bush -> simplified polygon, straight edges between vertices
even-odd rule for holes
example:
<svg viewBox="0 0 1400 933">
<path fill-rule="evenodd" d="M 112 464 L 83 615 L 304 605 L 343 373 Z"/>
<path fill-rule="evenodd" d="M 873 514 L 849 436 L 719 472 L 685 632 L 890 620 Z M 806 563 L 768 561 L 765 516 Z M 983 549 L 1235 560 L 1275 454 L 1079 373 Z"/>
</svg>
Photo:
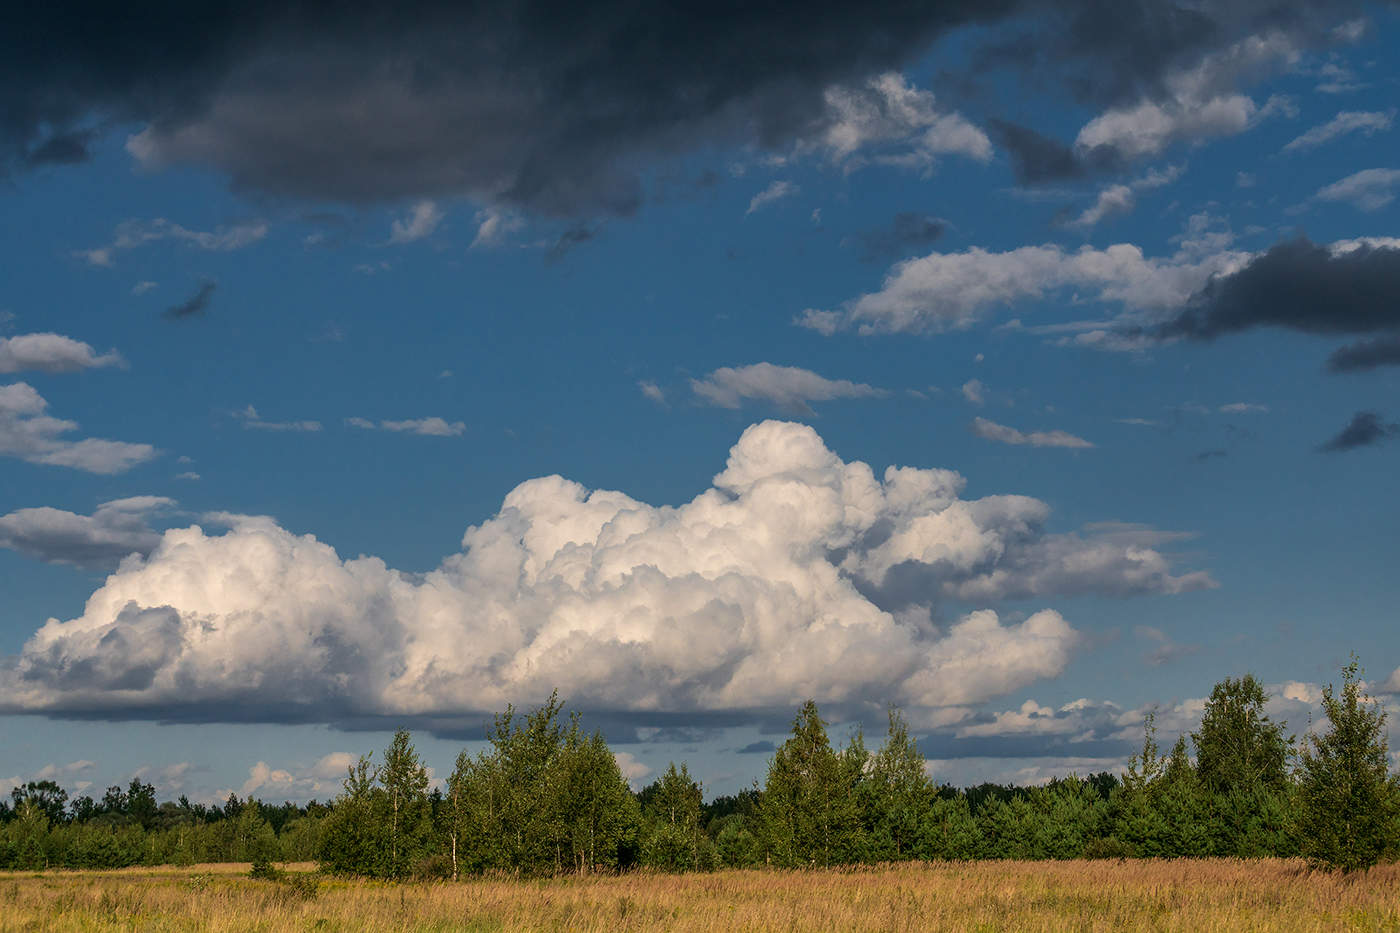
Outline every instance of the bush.
<svg viewBox="0 0 1400 933">
<path fill-rule="evenodd" d="M 1090 840 L 1084 845 L 1083 857 L 1087 859 L 1125 859 L 1134 857 L 1135 852 L 1132 846 L 1114 837 L 1099 837 Z"/>
</svg>

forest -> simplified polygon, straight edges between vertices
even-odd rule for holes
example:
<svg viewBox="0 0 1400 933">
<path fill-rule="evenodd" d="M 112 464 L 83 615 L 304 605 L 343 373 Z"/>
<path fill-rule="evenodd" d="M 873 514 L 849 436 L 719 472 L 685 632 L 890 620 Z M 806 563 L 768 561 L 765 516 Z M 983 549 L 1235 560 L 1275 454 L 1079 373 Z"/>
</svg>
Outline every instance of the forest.
<svg viewBox="0 0 1400 933">
<path fill-rule="evenodd" d="M 510 707 L 495 718 L 485 749 L 473 757 L 463 750 L 443 786 L 433 787 L 408 731 L 401 729 L 381 755 L 367 754 L 348 770 L 343 791 L 333 802 L 275 805 L 231 795 L 222 807 L 156 799 L 154 787 L 133 778 L 128 787 L 73 799 L 51 781 L 28 782 L 0 804 L 0 869 L 95 868 L 230 861 L 251 862 L 255 873 L 276 875 L 276 862 L 318 861 L 325 872 L 398 880 L 457 879 L 465 875 L 538 876 L 645 869 L 668 872 L 709 871 L 727 867 L 814 868 L 920 860 L 1244 857 L 1301 857 L 1318 867 L 1357 871 L 1400 856 L 1400 776 L 1390 773 L 1384 710 L 1365 693 L 1355 660 L 1342 671 L 1342 689 L 1323 688 L 1323 726 L 1298 741 L 1265 714 L 1266 691 L 1253 676 L 1227 679 L 1214 686 L 1197 730 L 1161 750 L 1151 714 L 1145 721 L 1143 744 L 1123 774 L 1067 775 L 1034 788 L 989 784 L 963 789 L 934 785 L 900 711 L 891 707 L 886 736 L 873 752 L 859 731 L 843 746 L 834 746 L 815 702 L 808 701 L 795 716 L 790 735 L 771 757 L 764 780 L 745 791 L 708 800 L 685 764 L 671 764 L 657 780 L 634 793 L 601 733 L 584 731 L 579 715 L 566 716 L 558 696 L 523 716 Z"/>
</svg>

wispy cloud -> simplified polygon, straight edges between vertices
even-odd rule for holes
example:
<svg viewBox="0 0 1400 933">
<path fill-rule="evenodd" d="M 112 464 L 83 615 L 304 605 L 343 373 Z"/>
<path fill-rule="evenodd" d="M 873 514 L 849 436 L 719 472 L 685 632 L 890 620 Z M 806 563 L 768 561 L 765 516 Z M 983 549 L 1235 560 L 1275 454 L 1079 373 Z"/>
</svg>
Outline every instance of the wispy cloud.
<svg viewBox="0 0 1400 933">
<path fill-rule="evenodd" d="M 1084 439 L 1061 430 L 1025 432 L 978 417 L 972 423 L 971 427 L 974 434 L 984 439 L 1006 444 L 1039 447 L 1081 448 L 1091 448 L 1095 445 Z"/>
<path fill-rule="evenodd" d="M 251 403 L 244 410 L 234 413 L 245 429 L 294 432 L 318 432 L 322 430 L 322 425 L 319 421 L 311 420 L 303 420 L 280 422 L 265 421 Z"/>
<path fill-rule="evenodd" d="M 353 427 L 370 430 L 374 429 L 427 436 L 449 437 L 462 435 L 466 427 L 462 421 L 449 422 L 440 417 L 433 416 L 425 418 L 400 420 L 385 420 L 375 421 L 359 417 L 346 418 L 346 424 Z"/>
<path fill-rule="evenodd" d="M 209 231 L 192 230 L 162 217 L 149 221 L 128 220 L 117 226 L 113 240 L 105 246 L 77 252 L 79 256 L 94 266 L 111 267 L 118 254 L 164 240 L 176 240 L 206 251 L 226 252 L 241 249 L 262 240 L 268 233 L 269 226 L 261 221 L 242 223 Z"/>
<path fill-rule="evenodd" d="M 796 195 L 800 189 L 794 184 L 785 180 L 776 180 L 753 196 L 745 213 L 746 217 L 763 208 L 782 199 Z"/>
<path fill-rule="evenodd" d="M 390 244 L 405 244 L 423 239 L 435 233 L 445 217 L 445 213 L 433 200 L 422 200 L 412 206 L 407 216 L 394 220 L 391 224 Z"/>
</svg>

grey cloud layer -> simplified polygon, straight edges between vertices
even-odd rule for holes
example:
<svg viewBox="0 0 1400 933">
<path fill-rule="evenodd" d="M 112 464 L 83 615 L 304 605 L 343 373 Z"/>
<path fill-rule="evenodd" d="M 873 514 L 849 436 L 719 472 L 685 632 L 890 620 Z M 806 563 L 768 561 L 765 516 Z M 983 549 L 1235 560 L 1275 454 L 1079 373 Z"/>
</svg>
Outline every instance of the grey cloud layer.
<svg viewBox="0 0 1400 933">
<path fill-rule="evenodd" d="M 852 87 L 925 53 L 934 39 L 960 26 L 1008 24 L 1026 36 L 1008 61 L 1052 72 L 1086 97 L 1109 103 L 1180 96 L 1172 79 L 1256 33 L 1272 32 L 1306 44 L 1361 8 L 1348 0 L 1236 0 L 1061 3 L 1037 0 L 730 5 L 537 2 L 465 5 L 437 2 L 214 3 L 192 7 L 161 3 L 139 18 L 106 4 L 25 4 L 15 9 L 0 40 L 0 169 L 81 160 L 96 137 L 109 126 L 147 123 L 128 148 L 148 166 L 186 161 L 223 170 L 236 186 L 303 197 L 359 201 L 459 193 L 554 214 L 633 210 L 642 196 L 636 172 L 644 160 L 719 141 L 775 147 L 822 136 L 843 118 L 826 97 L 831 87 Z M 976 147 L 960 125 L 932 125 L 931 147 L 914 147 L 909 156 L 923 159 L 940 147 Z"/>
<path fill-rule="evenodd" d="M 69 564 L 94 569 L 114 567 L 121 559 L 131 554 L 146 555 L 160 542 L 161 535 L 148 524 L 153 513 L 174 505 L 174 500 L 162 497 L 142 496 L 109 501 L 98 506 L 92 515 L 84 515 L 49 507 L 23 508 L 0 517 L 0 545 L 46 562 Z"/>
<path fill-rule="evenodd" d="M 509 493 L 497 515 L 466 532 L 462 550 L 425 575 L 402 575 L 371 556 L 344 561 L 325 543 L 288 532 L 269 519 L 231 517 L 231 531 L 211 536 L 198 527 L 168 530 L 145 562 L 128 562 L 91 596 L 80 618 L 45 623 L 17 655 L 0 663 L 0 692 L 6 710 L 76 715 L 223 718 L 348 720 L 386 715 L 423 717 L 447 729 L 455 717 L 542 697 L 557 686 L 578 708 L 636 713 L 735 714 L 789 706 L 800 695 L 836 704 L 899 704 L 924 709 L 977 703 L 1064 671 L 1078 635 L 1058 613 L 1047 608 L 1014 622 L 980 609 L 940 627 L 933 608 L 948 599 L 975 601 L 1081 592 L 1162 593 L 1210 585 L 1205 574 L 1172 575 L 1166 557 L 1116 525 L 1110 535 L 1046 535 L 1046 504 L 1019 495 L 960 500 L 962 477 L 952 471 L 890 467 L 880 480 L 865 463 L 840 461 L 805 425 L 765 421 L 746 430 L 710 489 L 680 507 L 653 507 L 618 492 L 591 491 L 557 476 L 528 481 Z"/>
</svg>

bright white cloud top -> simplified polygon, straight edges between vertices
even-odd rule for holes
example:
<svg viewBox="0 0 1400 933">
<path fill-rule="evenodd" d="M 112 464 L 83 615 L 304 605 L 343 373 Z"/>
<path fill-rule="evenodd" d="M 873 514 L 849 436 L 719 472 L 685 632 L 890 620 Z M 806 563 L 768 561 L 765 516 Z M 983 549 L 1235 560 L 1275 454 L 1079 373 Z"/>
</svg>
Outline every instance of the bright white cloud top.
<svg viewBox="0 0 1400 933">
<path fill-rule="evenodd" d="M 209 534 L 197 526 L 169 530 L 146 559 L 130 558 L 90 597 L 81 616 L 65 622 L 51 618 L 0 671 L 5 710 L 156 717 L 178 708 L 182 717 L 290 719 L 381 715 L 447 717 L 538 699 L 557 687 L 578 708 L 624 711 L 749 711 L 788 707 L 796 695 L 831 703 L 896 703 L 922 709 L 974 704 L 1062 673 L 1077 641 L 1076 631 L 1052 608 L 1012 621 L 984 608 L 961 615 L 944 602 L 1083 593 L 1168 593 L 1214 585 L 1205 572 L 1173 575 L 1167 558 L 1148 545 L 1155 536 L 1046 534 L 1047 505 L 1022 495 L 960 500 L 963 477 L 948 470 L 890 467 L 880 480 L 863 461 L 843 462 L 805 425 L 768 420 L 745 430 L 711 488 L 680 507 L 651 506 L 614 491 L 587 489 L 556 475 L 524 482 L 507 495 L 498 514 L 465 532 L 463 550 L 423 576 L 400 573 L 373 556 L 345 559 L 312 536 L 294 534 L 267 518 L 235 517 L 225 534 Z"/>
</svg>

